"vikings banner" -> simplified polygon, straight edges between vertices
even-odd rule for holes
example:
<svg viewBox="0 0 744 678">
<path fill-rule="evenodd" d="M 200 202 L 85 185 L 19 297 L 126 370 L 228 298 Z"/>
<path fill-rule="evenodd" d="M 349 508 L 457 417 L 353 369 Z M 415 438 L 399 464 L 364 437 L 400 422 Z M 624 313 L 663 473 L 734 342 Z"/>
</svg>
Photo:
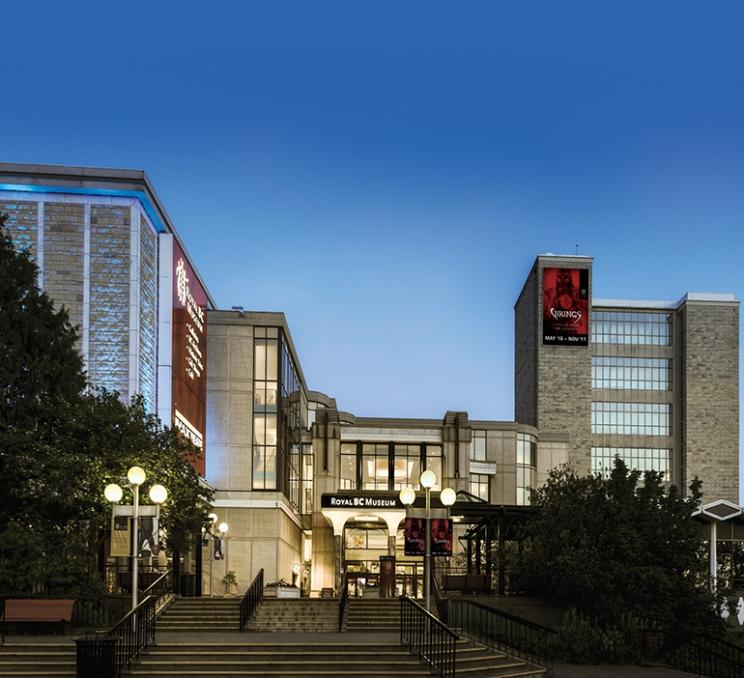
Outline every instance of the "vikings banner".
<svg viewBox="0 0 744 678">
<path fill-rule="evenodd" d="M 415 518 L 409 517 L 405 519 L 404 527 L 405 549 L 405 555 L 410 556 L 421 556 L 426 554 L 426 520 L 423 518 Z"/>
<path fill-rule="evenodd" d="M 543 345 L 588 346 L 589 312 L 589 269 L 557 268 L 544 268 L 543 273 Z"/>
<path fill-rule="evenodd" d="M 431 519 L 431 554 L 434 556 L 443 556 L 447 557 L 452 556 L 453 540 L 453 523 L 452 519 Z"/>
</svg>

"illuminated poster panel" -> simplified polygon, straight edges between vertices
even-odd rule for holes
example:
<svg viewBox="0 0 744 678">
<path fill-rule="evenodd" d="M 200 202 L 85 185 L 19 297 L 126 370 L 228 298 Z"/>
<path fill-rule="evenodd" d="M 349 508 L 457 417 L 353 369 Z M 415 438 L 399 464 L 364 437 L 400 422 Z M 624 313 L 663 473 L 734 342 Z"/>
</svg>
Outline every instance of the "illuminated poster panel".
<svg viewBox="0 0 744 678">
<path fill-rule="evenodd" d="M 588 346 L 589 314 L 589 269 L 563 268 L 544 268 L 543 273 L 543 345 Z"/>
<path fill-rule="evenodd" d="M 431 519 L 431 554 L 434 556 L 443 556 L 447 557 L 452 556 L 453 540 L 453 523 L 452 519 Z"/>
<path fill-rule="evenodd" d="M 200 475 L 205 475 L 205 448 L 204 444 L 206 409 L 206 343 L 207 295 L 178 243 L 174 239 L 173 246 L 173 369 L 172 375 L 173 426 L 201 451 L 201 457 L 190 459 L 191 463 Z"/>
<path fill-rule="evenodd" d="M 404 551 L 406 556 L 422 556 L 426 554 L 426 520 L 423 518 L 416 518 L 406 517 L 404 524 Z"/>
</svg>

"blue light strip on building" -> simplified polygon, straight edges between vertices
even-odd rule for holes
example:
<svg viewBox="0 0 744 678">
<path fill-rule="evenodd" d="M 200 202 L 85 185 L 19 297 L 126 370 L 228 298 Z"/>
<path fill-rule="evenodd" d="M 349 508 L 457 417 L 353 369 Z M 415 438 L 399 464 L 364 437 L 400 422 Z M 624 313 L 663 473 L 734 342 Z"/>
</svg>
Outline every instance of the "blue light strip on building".
<svg viewBox="0 0 744 678">
<path fill-rule="evenodd" d="M 136 198 L 141 204 L 156 229 L 161 233 L 170 233 L 158 213 L 143 191 L 107 189 L 99 188 L 85 188 L 62 186 L 49 186 L 29 184 L 0 184 L 0 191 L 10 191 L 40 193 L 73 194 Z"/>
</svg>

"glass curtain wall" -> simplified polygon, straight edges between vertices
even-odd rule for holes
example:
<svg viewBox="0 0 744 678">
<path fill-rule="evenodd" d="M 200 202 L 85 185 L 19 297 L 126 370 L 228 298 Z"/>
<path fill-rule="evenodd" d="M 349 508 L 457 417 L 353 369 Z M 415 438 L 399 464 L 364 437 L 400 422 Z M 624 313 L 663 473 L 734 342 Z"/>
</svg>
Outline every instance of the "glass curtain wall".
<svg viewBox="0 0 744 678">
<path fill-rule="evenodd" d="M 528 434 L 518 433 L 517 438 L 517 505 L 529 505 L 531 502 L 531 493 L 536 484 L 536 439 Z"/>
<path fill-rule="evenodd" d="M 371 490 L 399 490 L 406 486 L 418 488 L 421 472 L 428 469 L 433 470 L 437 477 L 437 483 L 433 489 L 437 490 L 441 489 L 442 471 L 442 445 L 420 444 L 343 442 L 341 448 L 339 478 L 339 488 L 350 490 L 358 489 Z"/>
</svg>

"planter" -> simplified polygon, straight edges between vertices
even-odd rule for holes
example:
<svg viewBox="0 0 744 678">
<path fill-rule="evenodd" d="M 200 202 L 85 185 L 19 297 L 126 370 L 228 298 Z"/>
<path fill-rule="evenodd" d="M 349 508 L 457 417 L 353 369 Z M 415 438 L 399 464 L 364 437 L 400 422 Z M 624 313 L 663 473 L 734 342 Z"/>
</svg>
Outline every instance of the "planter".
<svg viewBox="0 0 744 678">
<path fill-rule="evenodd" d="M 266 598 L 300 598 L 300 588 L 294 587 L 273 586 L 264 588 L 263 596 Z"/>
</svg>

